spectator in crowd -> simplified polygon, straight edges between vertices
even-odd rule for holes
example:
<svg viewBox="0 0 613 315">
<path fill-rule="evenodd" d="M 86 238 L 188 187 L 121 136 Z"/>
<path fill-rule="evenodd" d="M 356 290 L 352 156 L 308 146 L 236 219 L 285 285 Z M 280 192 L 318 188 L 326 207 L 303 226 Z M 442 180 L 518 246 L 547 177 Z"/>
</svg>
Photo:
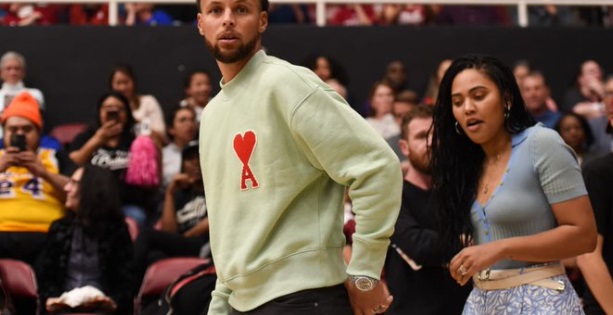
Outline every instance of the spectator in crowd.
<svg viewBox="0 0 613 315">
<path fill-rule="evenodd" d="M 310 69 L 323 81 L 327 83 L 337 91 L 344 92 L 343 98 L 351 105 L 354 103 L 348 90 L 349 78 L 343 66 L 334 58 L 330 56 L 319 54 L 311 54 L 302 61 L 301 65 Z M 367 115 L 366 111 L 361 108 L 356 108 L 356 111 L 363 115 Z"/>
<path fill-rule="evenodd" d="M 334 79 L 338 80 L 341 85 L 347 86 L 348 82 L 348 77 L 344 68 L 336 59 L 330 56 L 319 54 L 313 54 L 306 57 L 302 62 L 302 66 L 306 67 L 312 70 L 321 80 L 326 81 L 330 79 Z"/>
<path fill-rule="evenodd" d="M 77 136 L 69 147 L 70 157 L 77 165 L 93 164 L 109 170 L 114 174 L 119 190 L 122 208 L 125 215 L 131 217 L 137 221 L 141 227 L 145 225 L 148 217 L 148 210 L 152 208 L 153 199 L 152 192 L 148 189 L 143 188 L 126 183 L 125 178 L 130 158 L 130 148 L 135 138 L 134 131 L 134 120 L 127 97 L 118 92 L 111 92 L 103 94 L 98 102 L 97 109 L 96 124 Z"/>
<path fill-rule="evenodd" d="M 69 23 L 72 25 L 108 25 L 108 4 L 72 4 L 69 9 Z"/>
<path fill-rule="evenodd" d="M 392 112 L 394 116 L 395 121 L 402 131 L 402 122 L 409 112 L 419 105 L 419 99 L 416 92 L 409 90 L 404 90 L 397 94 L 393 104 L 393 108 Z M 386 139 L 386 141 L 394 151 L 400 160 L 401 162 L 401 169 L 405 175 L 409 168 L 407 157 L 401 150 L 400 143 L 401 137 L 401 133 Z"/>
<path fill-rule="evenodd" d="M 46 243 L 37 262 L 36 271 L 41 309 L 46 313 L 61 313 L 130 314 L 132 309 L 133 247 L 129 232 L 122 213 L 118 192 L 114 177 L 109 171 L 96 166 L 87 164 L 75 171 L 65 188 L 67 195 L 65 207 L 69 210 L 66 215 L 52 224 L 48 234 Z M 74 308 L 67 305 L 67 301 L 59 298 L 63 293 L 90 285 L 105 294 Z"/>
<path fill-rule="evenodd" d="M 445 218 L 445 223 L 441 223 L 442 243 L 456 250 L 462 248 L 450 261 L 448 269 L 458 284 L 463 285 L 472 280 L 474 288 L 467 300 L 462 314 L 524 313 L 537 314 L 581 314 L 581 304 L 559 260 L 593 251 L 596 244 L 596 229 L 593 215 L 579 166 L 571 150 L 555 131 L 535 124 L 524 105 L 519 88 L 511 71 L 503 62 L 488 56 L 470 55 L 454 60 L 443 79 L 435 109 L 432 145 L 433 184 L 439 218 Z"/>
<path fill-rule="evenodd" d="M 379 81 L 374 84 L 371 90 L 369 99 L 371 106 L 371 115 L 366 120 L 385 140 L 398 135 L 400 133 L 400 127 L 395 121 L 392 112 L 394 100 L 394 92 L 392 86 L 388 83 L 384 81 Z"/>
<path fill-rule="evenodd" d="M 428 85 L 423 99 L 423 103 L 427 105 L 433 106 L 436 102 L 436 100 L 438 93 L 439 86 L 446 71 L 452 63 L 452 59 L 442 59 L 439 63 L 436 69 L 432 73 L 428 82 Z"/>
<path fill-rule="evenodd" d="M 596 153 L 592 150 L 592 145 L 594 142 L 594 138 L 589 124 L 585 118 L 575 113 L 564 113 L 553 128 L 558 132 L 566 144 L 573 149 L 577 157 L 579 166 L 587 165 L 592 160 L 600 156 L 600 154 Z"/>
<path fill-rule="evenodd" d="M 2 80 L 2 86 L 0 90 L 0 114 L 5 110 L 7 106 L 16 95 L 22 91 L 26 91 L 34 97 L 42 110 L 44 110 L 44 98 L 42 93 L 39 89 L 25 87 L 23 80 L 24 80 L 26 72 L 26 65 L 25 58 L 20 54 L 13 51 L 8 51 L 0 59 L 0 77 Z M 3 135 L 0 131 L 0 137 Z"/>
<path fill-rule="evenodd" d="M 165 189 L 175 175 L 181 172 L 181 153 L 183 149 L 190 141 L 194 140 L 197 134 L 198 127 L 196 123 L 196 114 L 192 107 L 178 107 L 173 110 L 172 115 L 168 115 L 169 119 L 167 123 L 169 127 L 168 132 L 171 142 L 165 146 L 162 151 L 163 173 L 163 180 L 162 189 Z"/>
<path fill-rule="evenodd" d="M 498 6 L 454 5 L 444 5 L 436 17 L 437 24 L 448 25 L 477 25 L 481 26 L 492 25 L 505 25 L 510 24 L 505 12 L 504 7 Z"/>
<path fill-rule="evenodd" d="M 471 287 L 459 287 L 444 267 L 445 257 L 451 255 L 442 252 L 438 231 L 438 222 L 434 209 L 435 200 L 432 192 L 429 162 L 430 162 L 430 149 L 432 117 L 432 107 L 423 105 L 414 108 L 402 121 L 402 137 L 400 144 L 403 153 L 409 160 L 407 173 L 404 178 L 401 209 L 391 241 L 392 245 L 388 250 L 384 269 L 389 289 L 395 300 L 385 314 L 389 315 L 422 314 L 460 314 Z M 445 303 L 440 303 L 441 296 L 445 296 Z"/>
<path fill-rule="evenodd" d="M 600 116 L 595 117 L 588 120 L 594 137 L 594 143 L 593 150 L 595 154 L 602 155 L 607 154 L 612 152 L 613 136 L 611 133 L 612 128 L 609 122 L 609 116 L 607 111 L 605 110 L 605 114 Z M 604 85 L 604 94 L 603 103 L 606 109 L 613 103 L 613 75 L 606 78 Z"/>
<path fill-rule="evenodd" d="M 429 5 L 413 4 L 384 4 L 382 8 L 378 13 L 378 20 L 380 24 L 385 25 L 415 25 L 413 26 L 428 24 L 432 22 L 433 16 L 433 11 Z"/>
<path fill-rule="evenodd" d="M 64 153 L 48 148 L 39 147 L 43 122 L 37 100 L 25 90 L 13 98 L 8 108 L 3 113 L 0 121 L 4 130 L 4 148 L 0 150 L 0 220 L 0 257 L 18 259 L 33 264 L 44 243 L 46 233 L 51 223 L 62 216 L 64 212 L 63 204 L 65 196 L 63 189 L 69 178 L 62 174 L 68 174 L 74 169 L 74 165 Z"/>
<path fill-rule="evenodd" d="M 135 243 L 135 253 L 134 262 L 138 276 L 137 283 L 141 280 L 145 273 L 147 266 L 159 259 L 170 257 L 191 256 L 196 257 L 200 256 L 209 257 L 208 245 L 201 254 L 202 247 L 208 243 L 208 236 L 209 224 L 207 216 L 207 210 L 198 152 L 198 143 L 194 139 L 183 149 L 180 162 L 181 168 L 180 173 L 176 173 L 165 190 L 164 204 L 160 222 L 162 230 L 143 230 L 138 236 Z"/>
<path fill-rule="evenodd" d="M 586 60 L 581 64 L 580 71 L 577 77 L 576 85 L 566 91 L 560 110 L 566 112 L 571 111 L 575 111 L 587 118 L 591 118 L 603 115 L 604 111 L 601 101 L 604 99 L 603 71 L 599 64 L 593 60 Z"/>
<path fill-rule="evenodd" d="M 411 90 L 403 90 L 397 94 L 394 100 L 392 112 L 394 116 L 396 123 L 401 127 L 404 117 L 416 107 L 419 105 L 419 97 L 417 93 Z"/>
<path fill-rule="evenodd" d="M 577 23 L 572 10 L 569 6 L 544 5 L 540 6 L 534 5 L 528 6 L 528 24 L 531 26 L 567 26 L 576 25 Z"/>
<path fill-rule="evenodd" d="M 210 314 L 241 314 L 245 313 L 282 314 L 312 313 L 341 315 L 383 313 L 393 299 L 378 282 L 400 203 L 401 175 L 397 159 L 379 135 L 334 91 L 310 71 L 266 54 L 262 49 L 261 38 L 267 27 L 267 0 L 200 0 L 197 25 L 222 74 L 222 89 L 204 110 L 200 128 L 200 158 L 210 223 L 211 246 L 217 269 L 218 279 L 209 310 Z M 353 203 L 356 221 L 351 262 L 347 266 L 341 256 L 344 243 L 342 201 L 347 187 Z"/>
<path fill-rule="evenodd" d="M 173 22 L 173 25 L 182 24 L 195 25 L 195 16 L 197 12 L 195 7 L 191 3 L 187 4 L 179 4 L 171 2 L 166 3 L 168 4 L 160 4 L 155 6 L 155 8 L 163 11 L 168 14 Z"/>
<path fill-rule="evenodd" d="M 111 89 L 124 95 L 129 101 L 132 115 L 137 124 L 135 131 L 137 135 L 146 134 L 152 134 L 159 144 L 163 145 L 166 141 L 165 134 L 166 134 L 163 111 L 156 98 L 152 95 L 144 95 L 138 94 L 138 88 L 136 78 L 131 67 L 127 65 L 118 65 L 112 71 L 109 80 L 109 85 Z"/>
<path fill-rule="evenodd" d="M 126 3 L 125 8 L 126 12 L 125 25 L 132 26 L 136 25 L 159 26 L 165 26 L 172 25 L 173 21 L 171 16 L 164 11 L 160 9 L 156 9 L 154 5 L 150 3 Z"/>
<path fill-rule="evenodd" d="M 402 61 L 396 60 L 391 62 L 387 65 L 385 73 L 382 80 L 388 83 L 393 89 L 395 95 L 401 91 L 405 90 L 407 87 L 407 83 L 408 79 L 407 74 L 407 70 L 405 65 Z"/>
<path fill-rule="evenodd" d="M 521 89 L 523 82 L 524 78 L 530 74 L 533 70 L 533 68 L 531 64 L 528 60 L 522 59 L 521 60 L 517 60 L 513 65 L 512 71 L 518 85 Z"/>
<path fill-rule="evenodd" d="M 308 24 L 312 22 L 312 18 L 311 17 L 307 5 L 291 4 L 270 4 L 269 11 L 269 23 L 274 24 Z"/>
<path fill-rule="evenodd" d="M 56 24 L 58 21 L 57 6 L 53 5 L 43 4 L 21 3 L 14 3 L 9 5 L 7 12 L 3 20 L 5 25 L 10 26 L 48 25 Z"/>
<path fill-rule="evenodd" d="M 611 192 L 613 173 L 613 155 L 609 150 L 607 154 L 595 160 L 584 167 L 583 173 L 595 216 L 598 229 L 598 239 L 596 249 L 592 252 L 577 257 L 577 263 L 588 288 L 583 298 L 584 311 L 588 315 L 613 314 L 613 279 L 612 275 L 613 267 L 613 215 L 613 196 Z M 606 102 L 607 117 L 610 125 L 609 132 L 613 129 L 613 102 Z"/>
<path fill-rule="evenodd" d="M 189 74 L 184 81 L 184 88 L 185 98 L 180 103 L 180 107 L 189 106 L 196 112 L 197 121 L 200 121 L 202 111 L 211 98 L 213 93 L 212 80 L 210 74 L 204 70 L 196 70 Z"/>
<path fill-rule="evenodd" d="M 327 6 L 327 10 L 326 14 L 327 18 L 327 24 L 333 26 L 364 26 L 375 25 L 377 21 L 376 14 L 372 5 L 360 4 L 342 4 L 338 5 L 333 5 Z"/>
<path fill-rule="evenodd" d="M 542 123 L 549 128 L 554 128 L 561 116 L 560 112 L 550 110 L 547 105 L 547 102 L 550 97 L 550 88 L 543 73 L 536 71 L 532 71 L 523 79 L 523 83 L 520 87 L 525 104 L 529 112 L 536 121 Z"/>
</svg>

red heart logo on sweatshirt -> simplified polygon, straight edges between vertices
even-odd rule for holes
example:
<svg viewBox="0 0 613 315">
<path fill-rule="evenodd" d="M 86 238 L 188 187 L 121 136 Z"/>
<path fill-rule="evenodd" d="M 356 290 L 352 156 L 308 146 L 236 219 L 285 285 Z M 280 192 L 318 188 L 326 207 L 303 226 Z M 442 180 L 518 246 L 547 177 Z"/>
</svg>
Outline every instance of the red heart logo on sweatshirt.
<svg viewBox="0 0 613 315">
<path fill-rule="evenodd" d="M 256 137 L 254 131 L 247 131 L 244 135 L 238 134 L 235 136 L 233 144 L 234 149 L 237 155 L 243 164 L 244 165 L 248 165 L 249 161 L 254 149 L 256 142 Z"/>
</svg>

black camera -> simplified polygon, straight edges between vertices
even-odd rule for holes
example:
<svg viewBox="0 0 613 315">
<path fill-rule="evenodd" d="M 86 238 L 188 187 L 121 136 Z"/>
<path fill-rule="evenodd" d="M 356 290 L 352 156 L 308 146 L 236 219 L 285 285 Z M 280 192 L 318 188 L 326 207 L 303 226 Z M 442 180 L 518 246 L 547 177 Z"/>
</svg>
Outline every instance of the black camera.
<svg viewBox="0 0 613 315">
<path fill-rule="evenodd" d="M 25 151 L 26 149 L 26 142 L 25 135 L 21 134 L 13 134 L 11 138 L 11 145 L 12 147 L 16 147 L 20 150 L 18 151 Z"/>
</svg>

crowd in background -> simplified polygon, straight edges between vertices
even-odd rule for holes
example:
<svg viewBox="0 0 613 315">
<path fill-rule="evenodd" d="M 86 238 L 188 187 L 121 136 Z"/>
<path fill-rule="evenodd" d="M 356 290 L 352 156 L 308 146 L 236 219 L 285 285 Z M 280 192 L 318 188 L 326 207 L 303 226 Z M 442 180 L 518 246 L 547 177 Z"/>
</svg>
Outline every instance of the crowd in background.
<svg viewBox="0 0 613 315">
<path fill-rule="evenodd" d="M 0 109 L 4 131 L 3 152 L 14 153 L 12 133 L 22 133 L 21 128 L 33 133 L 32 140 L 26 140 L 35 152 L 49 152 L 40 160 L 47 170 L 61 177 L 53 187 L 46 187 L 45 194 L 53 195 L 54 203 L 44 205 L 51 211 L 37 218 L 24 218 L 14 210 L 8 217 L 0 215 L 0 240 L 10 235 L 11 241 L 0 242 L 0 256 L 21 259 L 37 267 L 47 289 L 40 297 L 47 298 L 86 283 L 100 285 L 113 291 L 115 283 L 106 283 L 98 278 L 86 281 L 68 276 L 69 284 L 59 285 L 53 281 L 63 281 L 43 272 L 51 266 L 67 269 L 75 262 L 69 257 L 84 257 L 74 240 L 90 244 L 105 231 L 88 232 L 88 219 L 107 220 L 122 225 L 112 218 L 127 216 L 140 227 L 140 234 L 133 238 L 134 246 L 127 242 L 127 231 L 116 236 L 125 241 L 123 247 L 114 243 L 100 243 L 107 255 L 115 245 L 130 273 L 123 272 L 131 288 L 112 300 L 122 308 L 128 308 L 126 295 L 134 294 L 149 264 L 164 257 L 183 256 L 208 257 L 208 223 L 196 143 L 201 112 L 214 95 L 214 83 L 206 70 L 193 69 L 183 83 L 185 97 L 174 104 L 160 105 L 154 95 L 139 94 L 136 72 L 128 64 L 109 69 L 108 86 L 102 86 L 99 102 L 90 106 L 99 108 L 96 117 L 85 117 L 83 121 L 87 126 L 68 143 L 61 143 L 48 135 L 42 134 L 42 117 L 31 112 L 45 110 L 44 91 L 25 86 L 26 60 L 17 52 L 7 52 L 0 58 L 0 72 L 3 84 L 0 90 Z M 555 130 L 575 152 L 581 165 L 610 152 L 612 139 L 605 104 L 613 104 L 613 81 L 595 60 L 588 60 L 577 66 L 576 84 L 568 88 L 563 99 L 552 99 L 546 73 L 541 72 L 526 60 L 519 60 L 512 66 L 526 106 L 534 119 Z M 402 61 L 393 61 L 383 70 L 380 78 L 372 78 L 373 85 L 367 100 L 354 100 L 347 90 L 348 77 L 342 65 L 331 56 L 314 55 L 303 61 L 303 66 L 310 69 L 346 99 L 390 145 L 398 155 L 405 173 L 412 168 L 399 143 L 403 136 L 402 121 L 416 107 L 432 107 L 436 102 L 439 85 L 452 60 L 442 60 L 433 70 L 426 90 L 419 91 L 407 85 L 407 69 Z M 116 197 L 119 204 L 109 206 L 115 213 L 84 215 L 84 229 L 74 229 L 75 218 L 66 215 L 80 208 L 74 205 L 66 210 L 62 203 L 73 194 L 83 173 L 94 174 L 97 170 L 88 170 L 89 164 L 108 171 L 110 175 L 95 175 L 116 184 L 118 191 L 107 192 Z M 5 212 L 8 204 L 2 195 L 10 195 L 15 171 L 9 168 L 21 165 L 21 157 L 16 157 L 14 163 L 0 167 L 0 206 Z M 409 21 L 411 6 L 400 8 L 389 6 L 380 11 L 357 15 L 365 17 L 389 17 L 391 21 L 406 13 Z M 45 178 L 45 172 L 33 166 L 22 172 L 31 173 L 22 187 L 35 195 L 39 178 Z M 94 10 L 86 5 L 64 6 L 69 18 Z M 573 260 L 566 262 L 580 294 L 583 286 Z M 28 118 L 30 127 L 10 127 L 14 116 Z M 349 240 L 352 221 L 350 200 L 347 200 L 346 220 Z M 138 24 L 139 16 L 129 14 L 133 8 L 127 6 L 126 22 Z M 36 257 L 39 252 L 59 254 L 63 261 L 51 261 L 49 256 Z M 294 14 L 307 18 L 310 10 L 293 10 Z M 4 22 L 8 19 L 13 8 L 5 7 Z M 64 242 L 58 245 L 45 241 L 48 232 L 52 240 Z M 8 206 L 18 207 L 28 202 L 24 199 Z M 52 24 L 57 22 L 62 10 L 56 10 Z M 337 10 L 362 10 L 343 6 Z M 446 8 L 440 8 L 436 16 L 441 17 Z M 41 13 L 36 23 L 42 22 L 45 15 Z M 137 154 L 140 162 L 133 165 Z M 105 17 L 98 20 L 104 25 Z M 150 10 L 152 6 L 141 4 Z"/>
<path fill-rule="evenodd" d="M 517 25 L 517 8 L 513 6 L 490 6 L 398 4 L 328 4 L 325 12 L 327 25 L 339 26 L 378 25 L 491 25 L 508 26 Z M 108 25 L 108 4 L 59 4 L 15 3 L 0 5 L 0 24 L 11 26 L 46 25 L 68 24 L 73 25 Z M 548 5 L 544 6 L 528 6 L 529 26 L 580 26 L 613 27 L 613 7 L 581 6 L 563 6 Z M 156 5 L 149 3 L 129 3 L 120 5 L 120 25 L 144 25 L 157 26 L 191 24 L 195 23 L 195 6 L 187 4 L 179 5 Z M 269 19 L 271 24 L 315 24 L 316 12 L 314 4 L 271 4 L 269 11 Z"/>
</svg>

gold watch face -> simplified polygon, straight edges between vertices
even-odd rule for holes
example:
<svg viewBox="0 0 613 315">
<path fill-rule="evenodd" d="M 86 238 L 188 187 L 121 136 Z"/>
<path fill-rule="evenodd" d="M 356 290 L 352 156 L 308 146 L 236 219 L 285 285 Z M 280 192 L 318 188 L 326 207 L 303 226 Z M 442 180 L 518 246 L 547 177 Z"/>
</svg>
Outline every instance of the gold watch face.
<svg viewBox="0 0 613 315">
<path fill-rule="evenodd" d="M 357 277 L 354 282 L 356 287 L 357 288 L 361 291 L 368 291 L 372 290 L 374 286 L 374 282 L 370 279 L 366 277 Z"/>
</svg>

